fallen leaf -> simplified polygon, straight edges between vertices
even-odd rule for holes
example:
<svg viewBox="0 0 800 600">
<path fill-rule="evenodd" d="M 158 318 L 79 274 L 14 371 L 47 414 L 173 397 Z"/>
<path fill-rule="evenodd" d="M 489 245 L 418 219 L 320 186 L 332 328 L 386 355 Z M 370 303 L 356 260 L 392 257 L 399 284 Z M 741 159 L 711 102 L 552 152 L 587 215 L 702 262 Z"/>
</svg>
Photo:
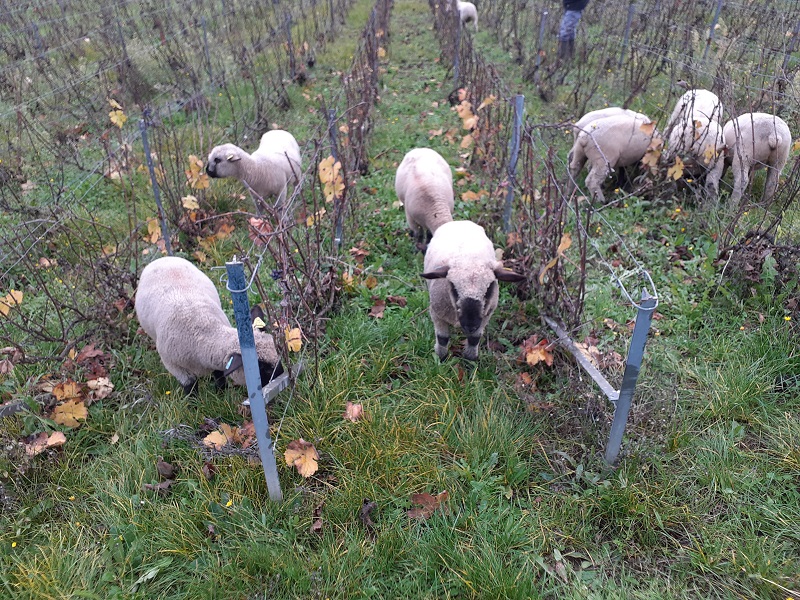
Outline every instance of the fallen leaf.
<svg viewBox="0 0 800 600">
<path fill-rule="evenodd" d="M 401 308 L 407 306 L 407 298 L 402 296 L 389 295 L 386 299 L 386 302 L 400 306 Z"/>
<path fill-rule="evenodd" d="M 171 479 L 167 479 L 157 484 L 150 484 L 146 483 L 142 485 L 144 491 L 155 491 L 162 495 L 166 493 L 174 482 L 175 481 Z"/>
<path fill-rule="evenodd" d="M 189 195 L 181 198 L 182 205 L 185 209 L 190 210 L 199 210 L 199 205 L 198 201 L 196 197 L 192 195 Z"/>
<path fill-rule="evenodd" d="M 672 166 L 668 168 L 667 172 L 667 176 L 672 179 L 676 181 L 682 177 L 684 170 L 684 164 L 680 157 L 676 155 L 675 162 Z"/>
<path fill-rule="evenodd" d="M 359 403 L 360 404 L 355 404 L 352 402 L 348 401 L 346 405 L 345 411 L 343 415 L 343 419 L 348 420 L 352 422 L 357 422 L 363 418 L 363 405 Z"/>
<path fill-rule="evenodd" d="M 71 428 L 75 428 L 79 427 L 81 421 L 85 421 L 88 416 L 88 410 L 84 403 L 80 401 L 72 399 L 55 407 L 51 416 L 52 420 L 56 423 Z"/>
<path fill-rule="evenodd" d="M 23 297 L 23 293 L 24 292 L 12 289 L 6 296 L 0 298 L 0 315 L 5 316 L 9 314 L 11 308 L 18 306 L 21 304 Z"/>
<path fill-rule="evenodd" d="M 109 442 L 111 445 L 115 445 L 119 440 L 119 435 L 120 434 L 116 433 L 110 438 Z"/>
<path fill-rule="evenodd" d="M 369 275 L 363 282 L 364 286 L 368 289 L 373 289 L 378 285 L 378 281 L 376 277 L 373 275 Z"/>
<path fill-rule="evenodd" d="M 250 421 L 234 430 L 234 442 L 240 445 L 244 449 L 249 448 L 256 441 L 256 434 L 254 422 Z"/>
<path fill-rule="evenodd" d="M 100 400 L 108 397 L 115 387 L 108 377 L 100 377 L 98 378 L 87 381 L 87 385 L 91 391 L 90 392 L 90 396 L 92 400 Z"/>
<path fill-rule="evenodd" d="M 4 359 L 0 361 L 0 375 L 6 375 L 12 373 L 14 369 L 14 365 L 10 359 Z"/>
<path fill-rule="evenodd" d="M 216 468 L 214 464 L 210 462 L 205 462 L 201 470 L 205 478 L 209 481 L 213 480 L 214 476 L 215 476 Z"/>
<path fill-rule="evenodd" d="M 325 501 L 321 502 L 314 508 L 312 518 L 312 524 L 309 531 L 312 533 L 322 534 L 322 527 L 323 523 L 321 513 Z"/>
<path fill-rule="evenodd" d="M 427 493 L 417 494 L 412 494 L 411 499 L 412 504 L 417 504 L 421 507 L 411 509 L 407 511 L 407 515 L 411 518 L 424 520 L 430 517 L 439 508 L 445 509 L 443 503 L 447 501 L 449 494 L 447 491 L 443 491 L 435 496 Z"/>
<path fill-rule="evenodd" d="M 115 125 L 121 129 L 125 123 L 129 119 L 122 110 L 113 110 L 108 113 L 110 121 Z"/>
<path fill-rule="evenodd" d="M 91 343 L 84 346 L 77 354 L 74 358 L 75 362 L 82 363 L 91 358 L 100 357 L 104 355 L 103 351 L 95 348 L 94 343 Z"/>
<path fill-rule="evenodd" d="M 177 468 L 171 464 L 163 460 L 163 458 L 159 455 L 156 466 L 160 477 L 163 479 L 173 479 L 177 471 Z"/>
<path fill-rule="evenodd" d="M 220 450 L 225 446 L 233 442 L 234 434 L 230 425 L 224 423 L 218 426 L 220 427 L 215 431 L 213 431 L 203 438 L 203 444 L 216 450 Z"/>
<path fill-rule="evenodd" d="M 77 382 L 70 380 L 67 381 L 62 382 L 54 386 L 51 392 L 58 402 L 74 399 L 82 399 L 81 386 Z"/>
<path fill-rule="evenodd" d="M 66 435 L 62 432 L 55 432 L 49 435 L 45 432 L 40 432 L 24 443 L 25 449 L 27 455 L 31 457 L 36 455 L 48 448 L 59 447 L 66 443 Z"/>
<path fill-rule="evenodd" d="M 185 170 L 187 185 L 192 189 L 206 189 L 210 187 L 210 178 L 204 171 L 204 161 L 195 155 L 189 155 L 189 168 Z"/>
<path fill-rule="evenodd" d="M 370 514 L 377 506 L 376 502 L 371 501 L 367 498 L 365 498 L 362 503 L 359 513 L 359 518 L 363 525 L 368 529 L 372 529 L 375 525 L 371 518 Z"/>
<path fill-rule="evenodd" d="M 284 456 L 287 466 L 295 466 L 297 470 L 303 477 L 307 478 L 313 475 L 318 469 L 319 454 L 313 444 L 300 438 L 289 443 L 285 452 Z"/>
<path fill-rule="evenodd" d="M 534 334 L 523 342 L 521 347 L 524 360 L 529 365 L 533 366 L 541 362 L 545 362 L 548 366 L 552 366 L 554 359 L 550 344 L 546 338 L 538 341 L 538 336 Z"/>
<path fill-rule="evenodd" d="M 374 300 L 374 303 L 369 312 L 368 316 L 375 318 L 383 318 L 386 305 L 385 301 L 379 298 Z"/>
</svg>

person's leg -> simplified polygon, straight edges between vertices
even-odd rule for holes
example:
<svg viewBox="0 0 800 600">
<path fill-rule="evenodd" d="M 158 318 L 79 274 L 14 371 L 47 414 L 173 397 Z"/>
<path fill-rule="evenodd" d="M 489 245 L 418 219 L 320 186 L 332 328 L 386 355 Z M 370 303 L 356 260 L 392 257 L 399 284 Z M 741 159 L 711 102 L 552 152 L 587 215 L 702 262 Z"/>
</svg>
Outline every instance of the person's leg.
<svg viewBox="0 0 800 600">
<path fill-rule="evenodd" d="M 567 59 L 572 57 L 574 53 L 576 29 L 581 17 L 581 11 L 566 10 L 561 21 L 559 32 L 558 59 Z"/>
</svg>

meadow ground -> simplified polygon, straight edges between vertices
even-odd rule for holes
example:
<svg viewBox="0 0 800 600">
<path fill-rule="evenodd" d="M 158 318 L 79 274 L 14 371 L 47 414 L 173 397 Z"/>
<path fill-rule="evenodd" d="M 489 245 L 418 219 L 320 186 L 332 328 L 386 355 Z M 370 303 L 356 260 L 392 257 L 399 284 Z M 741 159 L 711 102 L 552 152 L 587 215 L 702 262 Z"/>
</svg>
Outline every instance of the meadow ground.
<svg viewBox="0 0 800 600">
<path fill-rule="evenodd" d="M 291 439 L 312 440 L 320 454 L 319 471 L 308 480 L 279 463 L 285 500 L 278 505 L 268 500 L 261 468 L 240 456 L 216 456 L 213 478 L 203 476 L 205 459 L 189 439 L 163 433 L 183 423 L 196 432 L 208 417 L 237 425 L 240 390 L 217 393 L 209 383 L 188 401 L 143 335 L 113 349 L 115 395 L 90 407 L 90 416 L 53 460 L 27 460 L 23 471 L 4 457 L 0 482 L 0 596 L 11 598 L 559 598 L 800 598 L 800 359 L 795 321 L 784 311 L 783 298 L 767 284 L 740 285 L 719 272 L 709 231 L 678 200 L 645 207 L 632 200 L 608 209 L 606 218 L 648 264 L 660 294 L 659 318 L 654 323 L 620 464 L 611 470 L 601 458 L 614 409 L 565 354 L 557 352 L 553 369 L 520 361 L 520 344 L 533 333 L 548 336 L 533 302 L 505 288 L 475 366 L 453 356 L 441 364 L 435 357 L 420 255 L 407 235 L 403 211 L 394 205 L 394 172 L 407 149 L 432 146 L 454 166 L 460 165 L 458 141 L 436 133 L 459 125 L 447 101 L 449 71 L 441 63 L 426 1 L 395 0 L 367 175 L 360 178 L 353 238 L 344 242 L 361 256 L 363 278 L 373 274 L 378 284 L 345 286 L 338 310 L 325 319 L 318 369 L 310 369 L 269 408 L 279 459 Z M 372 4 L 360 0 L 349 15 L 346 27 L 318 58 L 311 77 L 278 124 L 304 134 L 314 118 L 304 98 L 336 87 Z M 602 347 L 624 352 L 628 330 L 606 327 L 604 319 L 623 324 L 634 315 L 608 281 L 598 278 L 588 283 L 586 324 L 578 337 L 595 335 Z M 174 485 L 163 495 L 142 488 L 157 481 L 158 457 L 180 467 Z M 4 420 L 6 442 L 36 429 L 42 418 L 29 413 Z M 437 511 L 412 519 L 412 494 L 448 492 Z M 521 69 L 496 50 L 487 51 L 507 80 L 522 86 Z M 479 205 L 458 197 L 455 217 L 483 220 Z M 381 319 L 369 315 L 375 298 L 404 297 L 404 305 L 388 303 Z M 354 423 L 341 418 L 347 402 L 362 404 L 366 418 Z M 675 246 L 692 247 L 692 258 L 675 260 Z M 480 32 L 476 44 L 494 49 L 491 33 Z"/>
</svg>

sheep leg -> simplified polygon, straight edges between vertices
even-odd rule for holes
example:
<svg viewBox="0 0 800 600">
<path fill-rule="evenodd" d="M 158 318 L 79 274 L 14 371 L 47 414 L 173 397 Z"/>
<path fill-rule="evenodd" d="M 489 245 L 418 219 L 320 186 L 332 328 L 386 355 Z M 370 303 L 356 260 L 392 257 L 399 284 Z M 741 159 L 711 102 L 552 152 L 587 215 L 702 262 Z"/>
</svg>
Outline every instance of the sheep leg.
<svg viewBox="0 0 800 600">
<path fill-rule="evenodd" d="M 448 353 L 448 348 L 450 340 L 450 336 L 449 325 L 445 322 L 434 318 L 433 320 L 436 340 L 434 349 L 436 354 L 442 362 L 447 359 Z"/>
<path fill-rule="evenodd" d="M 706 174 L 705 186 L 708 193 L 709 194 L 716 198 L 719 194 L 719 183 L 723 173 L 724 167 L 724 160 L 719 156 L 715 163 L 713 166 Z"/>
<path fill-rule="evenodd" d="M 601 204 L 605 204 L 605 198 L 602 190 L 603 184 L 608 174 L 608 170 L 605 164 L 601 166 L 593 165 L 585 180 L 585 184 L 589 191 L 593 200 L 597 200 Z"/>
<path fill-rule="evenodd" d="M 182 383 L 183 390 L 187 396 L 196 396 L 197 386 L 198 388 L 198 383 L 197 379 L 192 378 L 188 383 Z"/>
<path fill-rule="evenodd" d="M 224 375 L 222 370 L 214 370 L 212 373 L 213 379 L 216 389 L 220 390 L 224 390 L 227 384 L 227 380 Z"/>
<path fill-rule="evenodd" d="M 742 199 L 745 190 L 749 184 L 749 169 L 739 157 L 734 159 L 733 165 L 734 187 L 729 200 L 733 203 L 739 203 Z"/>
<path fill-rule="evenodd" d="M 762 197 L 762 203 L 766 204 L 771 200 L 775 193 L 779 184 L 780 170 L 771 165 L 767 165 L 767 174 Z"/>
<path fill-rule="evenodd" d="M 463 357 L 468 360 L 475 361 L 478 359 L 478 349 L 481 338 L 481 335 L 467 336 L 467 344 L 463 352 Z"/>
</svg>

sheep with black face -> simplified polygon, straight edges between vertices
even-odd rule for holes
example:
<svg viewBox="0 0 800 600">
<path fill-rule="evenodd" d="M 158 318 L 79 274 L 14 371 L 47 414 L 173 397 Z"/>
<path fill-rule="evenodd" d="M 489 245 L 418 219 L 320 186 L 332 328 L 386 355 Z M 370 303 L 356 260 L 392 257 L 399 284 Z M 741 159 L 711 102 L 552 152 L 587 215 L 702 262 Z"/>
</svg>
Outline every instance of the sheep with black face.
<svg viewBox="0 0 800 600">
<path fill-rule="evenodd" d="M 499 294 L 498 281 L 515 282 L 525 281 L 526 277 L 504 268 L 502 262 L 497 259 L 493 245 L 482 227 L 470 221 L 452 221 L 443 224 L 436 230 L 430 242 L 425 256 L 423 277 L 427 279 L 430 298 L 429 310 L 436 334 L 435 352 L 442 361 L 447 357 L 450 337 L 450 326 L 460 326 L 467 339 L 467 345 L 463 353 L 464 358 L 477 361 L 479 342 L 486 326 L 497 306 Z"/>
<path fill-rule="evenodd" d="M 178 379 L 187 394 L 195 392 L 198 377 L 212 374 L 218 387 L 224 387 L 227 378 L 237 385 L 246 385 L 237 330 L 232 326 L 222 309 L 220 297 L 212 281 L 192 263 L 180 257 L 162 257 L 148 264 L 141 274 L 135 300 L 135 311 L 142 328 L 155 343 L 162 362 L 168 371 Z M 272 336 L 254 326 L 255 343 L 262 384 L 281 374 L 283 370 Z M 254 308 L 250 318 L 264 317 L 259 308 Z"/>
</svg>

